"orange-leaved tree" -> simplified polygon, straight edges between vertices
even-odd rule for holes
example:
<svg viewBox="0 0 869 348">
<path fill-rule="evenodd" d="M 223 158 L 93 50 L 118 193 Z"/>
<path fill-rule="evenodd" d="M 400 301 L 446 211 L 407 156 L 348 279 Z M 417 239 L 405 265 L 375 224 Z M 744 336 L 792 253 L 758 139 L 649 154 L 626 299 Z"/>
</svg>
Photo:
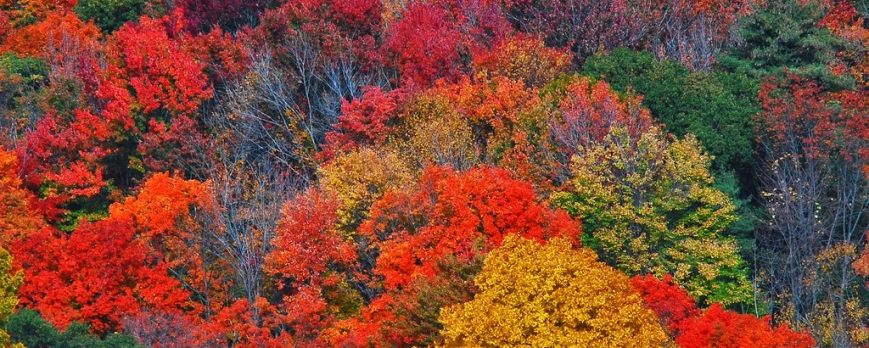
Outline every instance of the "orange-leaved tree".
<svg viewBox="0 0 869 348">
<path fill-rule="evenodd" d="M 562 211 L 554 209 L 539 200 L 530 183 L 514 179 L 508 170 L 488 167 L 473 168 L 466 172 L 458 172 L 448 168 L 433 166 L 426 170 L 411 191 L 389 191 L 372 206 L 369 217 L 360 225 L 356 239 L 359 250 L 359 269 L 353 275 L 362 282 L 362 296 L 369 301 L 368 306 L 361 308 L 358 316 L 338 322 L 329 332 L 331 342 L 338 345 L 351 344 L 415 345 L 439 341 L 437 314 L 441 307 L 467 300 L 473 296 L 474 287 L 468 282 L 479 269 L 479 262 L 491 250 L 499 246 L 506 236 L 518 235 L 542 242 L 555 237 L 563 237 L 578 245 L 581 225 Z"/>
<path fill-rule="evenodd" d="M 485 167 L 473 169 L 465 173 L 458 173 L 447 168 L 431 167 L 421 177 L 414 192 L 389 192 L 373 206 L 370 218 L 360 226 L 359 233 L 367 237 L 380 254 L 374 272 L 383 277 L 383 287 L 388 290 L 399 288 L 407 284 L 415 274 L 434 276 L 439 258 L 450 255 L 468 262 L 498 246 L 506 235 L 515 234 L 541 241 L 558 236 L 568 237 L 576 243 L 581 232 L 579 223 L 567 216 L 564 211 L 553 209 L 538 200 L 531 184 L 513 178 L 507 170 Z"/>
</svg>

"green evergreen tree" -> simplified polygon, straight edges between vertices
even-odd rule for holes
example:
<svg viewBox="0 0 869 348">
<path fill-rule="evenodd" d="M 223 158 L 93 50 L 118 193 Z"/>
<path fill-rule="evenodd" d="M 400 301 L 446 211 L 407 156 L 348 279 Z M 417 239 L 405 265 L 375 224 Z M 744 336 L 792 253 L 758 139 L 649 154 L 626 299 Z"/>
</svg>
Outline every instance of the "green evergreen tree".
<svg viewBox="0 0 869 348">
<path fill-rule="evenodd" d="M 797 0 L 774 0 L 767 2 L 765 7 L 759 8 L 751 15 L 745 17 L 741 20 L 739 34 L 743 43 L 718 59 L 720 66 L 729 71 L 750 76 L 759 79 L 769 75 L 795 74 L 818 82 L 823 86 L 831 90 L 848 89 L 854 87 L 854 81 L 850 76 L 834 75 L 829 65 L 835 58 L 836 52 L 844 47 L 844 39 L 837 37 L 818 24 L 825 14 L 821 5 L 815 2 L 804 3 Z"/>
<path fill-rule="evenodd" d="M 73 322 L 61 333 L 49 323 L 42 318 L 38 312 L 25 308 L 10 316 L 7 325 L 7 329 L 14 343 L 23 343 L 27 348 L 77 348 L 81 347 L 102 348 L 137 348 L 141 347 L 132 336 L 116 333 L 109 334 L 103 339 L 91 334 L 89 325 L 77 322 Z"/>
</svg>

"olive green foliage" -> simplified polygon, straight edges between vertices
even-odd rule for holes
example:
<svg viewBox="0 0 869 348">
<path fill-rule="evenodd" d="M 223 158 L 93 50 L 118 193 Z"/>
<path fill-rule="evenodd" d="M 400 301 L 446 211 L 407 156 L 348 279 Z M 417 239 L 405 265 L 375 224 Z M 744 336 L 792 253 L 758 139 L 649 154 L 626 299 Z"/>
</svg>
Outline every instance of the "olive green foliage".
<svg viewBox="0 0 869 348">
<path fill-rule="evenodd" d="M 29 57 L 20 57 L 14 53 L 7 53 L 0 56 L 0 67 L 7 76 L 18 76 L 23 80 L 22 82 L 29 85 L 37 85 L 43 82 L 47 81 L 47 76 L 49 72 L 47 63 L 44 59 Z"/>
<path fill-rule="evenodd" d="M 79 0 L 73 10 L 83 21 L 89 21 L 93 20 L 95 25 L 105 32 L 111 32 L 116 30 L 121 27 L 124 23 L 138 19 L 143 13 L 146 5 L 144 0 Z"/>
<path fill-rule="evenodd" d="M 853 3 L 855 8 L 860 14 L 864 16 L 864 17 L 869 16 L 869 1 L 865 0 L 854 0 Z"/>
<path fill-rule="evenodd" d="M 31 348 L 77 348 L 81 347 L 98 348 L 137 348 L 141 347 L 132 336 L 115 333 L 107 335 L 103 340 L 90 333 L 90 327 L 85 324 L 74 322 L 65 330 L 61 333 L 41 317 L 38 312 L 25 308 L 10 317 L 7 328 L 13 342 L 20 343 Z"/>
<path fill-rule="evenodd" d="M 20 270 L 16 273 L 10 273 L 12 268 L 11 264 L 12 258 L 10 254 L 4 249 L 0 248 L 0 347 L 9 347 L 9 335 L 3 329 L 3 324 L 5 324 L 15 308 L 18 304 L 17 291 L 23 280 L 23 274 Z M 15 348 L 19 348 L 21 346 L 11 346 Z"/>
<path fill-rule="evenodd" d="M 824 10 L 818 2 L 794 0 L 773 0 L 766 2 L 766 6 L 756 9 L 753 14 L 745 17 L 741 20 L 739 34 L 743 43 L 719 59 L 719 63 L 724 69 L 740 74 L 745 74 L 760 79 L 768 75 L 777 75 L 794 74 L 817 81 L 827 88 L 837 90 L 852 88 L 855 84 L 851 76 L 835 75 L 831 72 L 830 63 L 835 59 L 836 51 L 841 50 L 845 44 L 845 40 L 834 35 L 817 23 L 824 17 Z"/>
<path fill-rule="evenodd" d="M 623 48 L 615 50 L 610 54 L 599 54 L 588 59 L 583 68 L 583 74 L 594 77 L 603 77 L 616 90 L 623 93 L 635 93 L 644 96 L 643 105 L 649 109 L 654 117 L 666 125 L 667 131 L 681 137 L 692 133 L 712 157 L 712 170 L 716 178 L 716 186 L 729 195 L 736 202 L 739 219 L 727 229 L 726 234 L 735 236 L 747 252 L 754 248 L 754 233 L 756 221 L 749 196 L 755 191 L 756 167 L 754 152 L 756 135 L 754 117 L 760 110 L 757 97 L 760 81 L 747 75 L 722 71 L 693 73 L 675 61 L 668 60 L 658 61 L 649 52 L 636 52 Z"/>
<path fill-rule="evenodd" d="M 21 137 L 32 124 L 43 117 L 48 110 L 53 110 L 60 114 L 69 113 L 78 105 L 78 84 L 70 80 L 57 79 L 52 81 L 49 77 L 50 70 L 46 61 L 40 58 L 18 56 L 13 53 L 0 54 L 0 144 L 11 146 L 7 143 Z"/>
<path fill-rule="evenodd" d="M 666 134 L 655 128 L 633 141 L 623 128 L 615 128 L 604 142 L 583 147 L 572 160 L 573 190 L 553 194 L 553 202 L 583 220 L 583 243 L 595 249 L 603 261 L 632 275 L 651 274 L 658 276 L 672 274 L 676 282 L 700 300 L 730 304 L 746 302 L 752 296 L 744 261 L 739 257 L 737 242 L 721 234 L 736 219 L 734 203 L 727 195 L 713 187 L 714 179 L 709 171 L 709 157 L 702 152 L 698 142 L 690 135 L 683 140 L 669 140 Z"/>
<path fill-rule="evenodd" d="M 34 95 L 47 84 L 49 71 L 45 60 L 37 58 L 20 57 L 13 53 L 8 53 L 0 56 L 0 128 L 7 127 L 14 127 L 15 119 L 37 107 L 32 97 L 26 98 L 24 97 Z"/>
</svg>

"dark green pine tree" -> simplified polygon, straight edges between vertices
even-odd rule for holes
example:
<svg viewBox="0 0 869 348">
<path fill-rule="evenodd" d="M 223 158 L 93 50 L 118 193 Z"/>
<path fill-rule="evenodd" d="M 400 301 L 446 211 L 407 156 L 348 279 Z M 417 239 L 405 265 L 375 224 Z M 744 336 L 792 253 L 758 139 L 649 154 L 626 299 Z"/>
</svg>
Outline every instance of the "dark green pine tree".
<svg viewBox="0 0 869 348">
<path fill-rule="evenodd" d="M 38 312 L 25 308 L 10 316 L 7 325 L 7 330 L 13 343 L 22 343 L 29 348 L 78 348 L 82 347 L 99 348 L 141 348 L 132 336 L 116 333 L 110 334 L 103 339 L 91 334 L 89 326 L 75 321 L 62 333 L 42 318 Z"/>
<path fill-rule="evenodd" d="M 829 90 L 840 90 L 854 87 L 854 80 L 848 76 L 834 75 L 829 64 L 834 61 L 836 52 L 844 48 L 845 41 L 817 24 L 825 15 L 823 7 L 814 2 L 803 4 L 797 0 L 769 0 L 765 7 L 757 9 L 753 15 L 747 16 L 741 20 L 739 34 L 743 43 L 718 59 L 722 68 L 735 73 L 745 74 L 759 79 L 769 75 L 782 76 L 786 74 L 794 74 L 816 81 Z"/>
</svg>

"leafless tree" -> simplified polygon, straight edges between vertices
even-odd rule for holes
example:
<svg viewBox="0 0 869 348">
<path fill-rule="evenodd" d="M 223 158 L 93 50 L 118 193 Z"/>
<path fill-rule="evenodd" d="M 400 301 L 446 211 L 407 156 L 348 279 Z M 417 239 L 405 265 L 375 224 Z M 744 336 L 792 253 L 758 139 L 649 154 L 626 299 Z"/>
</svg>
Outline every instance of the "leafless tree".
<svg viewBox="0 0 869 348">
<path fill-rule="evenodd" d="M 803 114 L 794 107 L 779 117 L 774 131 L 769 131 L 761 137 L 761 154 L 767 159 L 763 173 L 763 202 L 768 212 L 766 223 L 758 233 L 758 242 L 767 252 L 760 255 L 761 270 L 769 296 L 769 306 L 779 320 L 787 321 L 799 327 L 808 328 L 822 339 L 837 347 L 854 346 L 848 331 L 860 325 L 861 315 L 854 310 L 855 304 L 859 304 L 860 292 L 866 293 L 862 283 L 852 266 L 857 250 L 862 250 L 865 243 L 869 202 L 869 184 L 862 170 L 866 164 L 857 153 L 869 143 L 848 135 L 845 129 L 827 129 L 823 120 Z M 811 110 L 815 114 L 827 111 Z"/>
</svg>

